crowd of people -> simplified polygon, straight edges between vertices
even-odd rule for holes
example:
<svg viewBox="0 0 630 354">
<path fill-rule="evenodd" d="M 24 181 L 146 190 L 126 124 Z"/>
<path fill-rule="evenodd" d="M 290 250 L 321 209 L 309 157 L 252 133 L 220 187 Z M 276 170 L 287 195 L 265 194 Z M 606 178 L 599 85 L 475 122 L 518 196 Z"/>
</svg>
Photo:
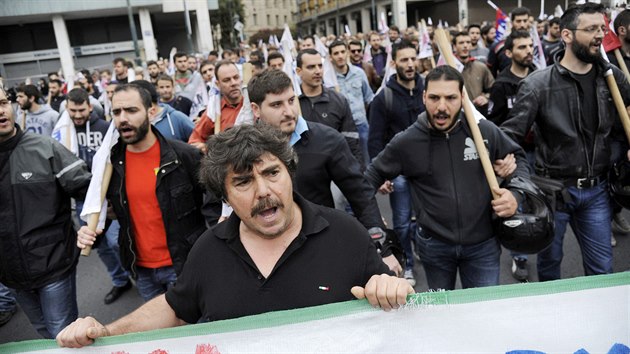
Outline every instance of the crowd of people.
<svg viewBox="0 0 630 354">
<path fill-rule="evenodd" d="M 0 228 L 0 325 L 9 322 L 18 302 L 39 334 L 69 348 L 87 345 L 99 337 L 362 298 L 386 310 L 400 307 L 416 285 L 415 261 L 423 265 L 429 289 L 454 290 L 458 273 L 463 288 L 499 285 L 501 246 L 496 236 L 495 218 L 508 218 L 523 210 L 524 196 L 512 187 L 511 181 L 529 181 L 533 176 L 558 182 L 561 190 L 549 197 L 554 206 L 555 232 L 552 243 L 537 255 L 538 281 L 561 279 L 563 235 L 570 223 L 582 251 L 584 275 L 612 273 L 614 234 L 630 233 L 630 225 L 609 195 L 607 174 L 614 162 L 630 158 L 630 151 L 603 73 L 611 71 L 630 113 L 630 83 L 613 54 L 609 65 L 599 50 L 609 30 L 602 5 L 589 3 L 568 8 L 562 16 L 536 21 L 526 7 L 510 11 L 511 32 L 497 34 L 495 23 L 453 28 L 448 31 L 457 68 L 444 65 L 435 40 L 433 26 L 390 28 L 367 34 L 321 37 L 312 36 L 240 49 L 211 52 L 205 56 L 173 51 L 170 60 L 147 61 L 145 70 L 120 57 L 113 61 L 113 70 L 80 70 L 69 83 L 54 72 L 45 80 L 0 91 L 0 203 L 4 227 Z M 109 305 L 135 286 L 146 303 L 129 315 L 105 326 L 92 317 L 77 319 L 76 272 L 80 250 L 95 247 L 112 280 L 112 288 L 103 299 Z M 109 206 L 104 230 L 89 228 L 81 215 L 98 149 L 108 149 L 113 172 L 106 193 Z M 490 189 L 462 107 L 468 99 L 484 118 L 477 122 L 501 187 Z M 630 9 L 618 13 L 611 27 L 621 42 L 622 59 L 630 66 Z M 519 281 L 531 281 L 527 254 L 512 251 L 512 275 Z M 385 224 L 374 195 L 388 194 L 392 212 L 392 225 Z M 119 140 L 109 147 L 104 141 L 116 131 Z M 257 301 L 240 301 L 253 295 Z"/>
</svg>

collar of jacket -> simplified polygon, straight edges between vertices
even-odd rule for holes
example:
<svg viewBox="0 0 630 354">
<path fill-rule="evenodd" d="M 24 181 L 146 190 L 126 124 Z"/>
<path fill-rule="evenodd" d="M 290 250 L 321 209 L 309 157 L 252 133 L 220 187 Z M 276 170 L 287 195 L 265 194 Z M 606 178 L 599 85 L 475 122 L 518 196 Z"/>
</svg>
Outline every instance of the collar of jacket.
<svg viewBox="0 0 630 354">
<path fill-rule="evenodd" d="M 393 74 L 389 79 L 386 85 L 392 89 L 392 90 L 397 91 L 403 93 L 407 96 L 409 95 L 409 89 L 401 85 L 397 80 L 397 74 Z M 412 91 L 414 96 L 423 94 L 420 88 L 424 89 L 422 82 L 422 77 L 416 73 L 415 76 L 415 85 Z"/>
<path fill-rule="evenodd" d="M 177 155 L 167 140 L 153 125 L 150 125 L 150 129 L 156 136 L 158 143 L 160 146 L 160 173 L 157 175 L 163 175 L 175 169 L 180 163 Z M 114 169 L 124 167 L 126 153 L 125 155 L 127 144 L 120 140 L 112 147 L 111 154 L 111 159 Z"/>
<path fill-rule="evenodd" d="M 329 89 L 322 85 L 322 93 L 318 96 L 311 96 L 313 97 L 306 96 L 303 92 L 299 97 L 299 99 L 305 98 L 308 99 L 312 99 L 313 104 L 314 103 L 325 102 L 330 102 Z"/>
</svg>

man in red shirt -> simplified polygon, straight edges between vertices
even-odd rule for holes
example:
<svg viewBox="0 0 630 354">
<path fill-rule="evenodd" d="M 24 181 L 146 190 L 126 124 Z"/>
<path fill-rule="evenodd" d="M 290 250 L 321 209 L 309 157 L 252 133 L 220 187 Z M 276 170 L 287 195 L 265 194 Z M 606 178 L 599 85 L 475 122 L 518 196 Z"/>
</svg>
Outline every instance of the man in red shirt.
<svg viewBox="0 0 630 354">
<path fill-rule="evenodd" d="M 221 111 L 220 118 L 220 130 L 223 131 L 235 125 L 237 117 L 243 107 L 242 80 L 237 66 L 230 61 L 222 60 L 217 63 L 215 67 L 215 74 L 221 97 L 220 107 Z M 209 136 L 214 134 L 215 128 L 215 117 L 210 117 L 208 114 L 210 110 L 206 110 L 197 124 L 189 139 L 189 144 L 194 146 L 205 152 L 205 143 Z"/>
<path fill-rule="evenodd" d="M 116 127 L 120 135 L 118 143 L 111 148 L 111 159 L 114 169 L 107 194 L 120 224 L 119 242 L 121 263 L 136 280 L 138 290 L 145 302 L 162 293 L 174 284 L 193 244 L 206 228 L 201 211 L 203 188 L 196 178 L 201 154 L 198 150 L 183 142 L 165 139 L 149 122 L 148 110 L 151 106 L 151 96 L 145 89 L 134 85 L 121 85 L 116 88 L 112 101 L 112 113 Z M 94 243 L 97 234 L 82 226 L 78 233 L 77 246 L 81 248 Z"/>
</svg>

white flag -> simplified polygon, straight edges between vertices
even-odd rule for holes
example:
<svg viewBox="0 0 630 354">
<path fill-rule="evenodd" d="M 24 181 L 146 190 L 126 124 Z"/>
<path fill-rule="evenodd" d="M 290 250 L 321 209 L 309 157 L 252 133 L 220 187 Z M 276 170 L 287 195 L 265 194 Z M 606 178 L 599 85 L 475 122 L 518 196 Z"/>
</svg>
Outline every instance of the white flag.
<svg viewBox="0 0 630 354">
<path fill-rule="evenodd" d="M 251 107 L 251 103 L 249 97 L 248 92 L 246 87 L 243 87 L 242 90 L 243 98 L 243 102 L 242 107 L 239 112 L 235 120 L 234 126 L 245 124 L 253 124 L 254 121 L 253 114 Z"/>
<path fill-rule="evenodd" d="M 211 121 L 214 122 L 216 121 L 216 117 L 220 115 L 221 109 L 221 94 L 219 90 L 216 86 L 213 80 L 213 84 L 211 88 L 208 93 L 208 99 L 207 103 L 206 114 Z"/>
<path fill-rule="evenodd" d="M 205 80 L 195 80 L 196 86 L 194 90 L 194 94 L 192 98 L 192 104 L 189 116 L 191 119 L 195 119 L 202 110 L 207 106 L 208 102 L 208 90 L 204 81 Z M 214 82 L 214 78 L 211 80 Z"/>
<path fill-rule="evenodd" d="M 546 60 L 541 42 L 536 29 L 536 25 L 530 27 L 530 37 L 532 37 L 533 43 L 534 45 L 533 62 L 537 69 L 541 69 L 546 68 Z"/>
<path fill-rule="evenodd" d="M 110 157 L 112 147 L 118 142 L 119 134 L 113 122 L 110 124 L 101 146 L 93 157 L 92 166 L 92 178 L 90 182 L 81 215 L 81 219 L 87 222 L 89 215 L 100 211 L 99 220 L 97 228 L 103 230 L 105 223 L 107 208 L 107 200 L 101 200 L 102 182 L 107 163 L 111 163 Z"/>
<path fill-rule="evenodd" d="M 325 87 L 329 88 L 333 88 L 338 90 L 339 86 L 336 75 L 336 73 L 331 62 L 328 59 L 328 48 L 326 47 L 318 36 L 314 36 L 315 44 L 315 48 L 318 52 L 322 58 L 323 70 L 323 83 Z"/>
<path fill-rule="evenodd" d="M 65 110 L 61 115 L 59 119 L 55 125 L 52 132 L 52 137 L 63 145 L 69 150 L 77 157 L 79 151 L 76 130 L 73 122 L 71 119 L 67 110 Z"/>
<path fill-rule="evenodd" d="M 419 43 L 420 49 L 418 54 L 418 58 L 429 58 L 433 56 L 433 51 L 429 33 L 427 29 L 426 24 L 422 21 L 419 26 L 420 32 L 419 39 Z"/>
</svg>

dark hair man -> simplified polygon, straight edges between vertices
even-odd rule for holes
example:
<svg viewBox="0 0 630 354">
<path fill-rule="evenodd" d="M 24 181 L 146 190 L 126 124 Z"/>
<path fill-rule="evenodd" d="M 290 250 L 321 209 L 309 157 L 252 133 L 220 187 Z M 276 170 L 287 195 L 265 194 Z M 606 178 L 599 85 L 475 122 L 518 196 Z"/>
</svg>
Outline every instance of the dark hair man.
<svg viewBox="0 0 630 354">
<path fill-rule="evenodd" d="M 78 314 L 76 298 L 76 268 L 79 252 L 73 245 L 75 238 L 71 217 L 70 198 L 84 199 L 91 176 L 85 163 L 56 141 L 50 137 L 23 131 L 16 122 L 12 106 L 4 90 L 0 88 L 0 219 L 4 225 L 0 229 L 0 258 L 0 282 L 15 290 L 16 298 L 36 331 L 44 338 L 53 338 L 67 325 L 74 321 Z"/>
<path fill-rule="evenodd" d="M 50 105 L 53 110 L 59 112 L 61 103 L 67 98 L 62 92 L 63 83 L 58 79 L 51 79 L 48 84 L 50 99 Z"/>
<path fill-rule="evenodd" d="M 116 81 L 120 83 L 126 83 L 128 80 L 127 75 L 128 77 L 128 70 L 129 66 L 127 61 L 123 58 L 118 57 L 113 60 L 114 68 L 114 72 Z"/>
<path fill-rule="evenodd" d="M 486 48 L 490 48 L 494 42 L 496 37 L 496 29 L 493 25 L 489 24 L 484 26 L 481 29 L 481 36 L 484 42 Z"/>
<path fill-rule="evenodd" d="M 611 161 L 610 138 L 617 116 L 604 76 L 607 67 L 601 61 L 600 46 L 607 30 L 604 18 L 604 8 L 599 4 L 587 3 L 567 9 L 561 19 L 561 36 L 566 48 L 561 60 L 552 66 L 536 71 L 521 81 L 515 104 L 502 129 L 517 142 L 522 142 L 534 125 L 536 150 L 536 174 L 561 181 L 566 188 L 562 195 L 570 194 L 570 200 L 563 201 L 555 214 L 555 238 L 550 247 L 538 254 L 538 276 L 541 281 L 559 279 L 561 275 L 562 247 L 566 226 L 569 220 L 581 247 L 585 275 L 612 273 L 611 222 L 611 207 L 606 178 Z M 630 84 L 616 67 L 612 66 L 614 77 L 618 84 L 626 106 L 630 103 Z"/>
<path fill-rule="evenodd" d="M 392 44 L 399 42 L 402 38 L 400 36 L 400 31 L 398 27 L 398 26 L 393 25 L 389 27 L 388 33 L 389 39 Z"/>
<path fill-rule="evenodd" d="M 177 52 L 174 56 L 175 72 L 173 75 L 174 87 L 175 91 L 173 92 L 178 96 L 182 96 L 192 101 L 199 85 L 203 85 L 203 80 L 200 73 L 191 69 L 191 63 L 188 62 L 189 56 L 184 52 Z M 192 57 L 195 61 L 195 68 L 196 66 L 196 59 Z M 185 112 L 188 116 L 190 113 Z"/>
<path fill-rule="evenodd" d="M 215 50 L 209 52 L 207 59 L 208 60 L 213 63 L 217 61 L 219 56 L 218 52 Z"/>
<path fill-rule="evenodd" d="M 363 46 L 361 42 L 357 40 L 353 40 L 348 43 L 348 49 L 350 56 L 349 56 L 351 64 L 363 70 L 368 78 L 368 81 L 373 92 L 376 92 L 380 86 L 382 82 L 382 78 L 378 75 L 374 67 L 371 63 L 365 62 L 363 60 Z"/>
<path fill-rule="evenodd" d="M 43 135 L 50 136 L 57 121 L 59 114 L 49 106 L 45 104 L 40 105 L 41 94 L 35 85 L 21 85 L 16 88 L 16 100 L 20 108 L 17 122 L 24 131 L 29 131 Z"/>
<path fill-rule="evenodd" d="M 299 46 L 299 50 L 301 51 L 307 49 L 314 49 L 315 47 L 315 43 L 313 35 L 309 35 L 305 37 L 304 37 L 300 43 Z"/>
<path fill-rule="evenodd" d="M 180 141 L 166 139 L 150 124 L 149 111 L 151 107 L 151 97 L 149 92 L 137 85 L 126 84 L 116 87 L 112 101 L 112 111 L 115 125 L 120 135 L 119 141 L 112 147 L 111 156 L 113 171 L 107 194 L 120 225 L 119 241 L 121 262 L 136 280 L 138 291 L 143 299 L 147 301 L 163 293 L 174 284 L 193 244 L 206 228 L 201 211 L 203 188 L 198 182 L 197 177 L 201 155 L 199 151 Z M 87 245 L 93 245 L 97 234 L 83 226 L 77 234 L 77 246 L 82 249 Z"/>
<path fill-rule="evenodd" d="M 296 59 L 297 66 L 296 71 L 302 81 L 301 85 L 302 93 L 299 98 L 299 101 L 304 119 L 325 124 L 338 131 L 345 137 L 354 156 L 360 164 L 364 165 L 364 161 L 359 144 L 359 135 L 347 99 L 342 95 L 333 90 L 324 87 L 323 82 L 323 69 L 322 58 L 318 52 L 314 49 L 307 49 L 299 52 Z"/>
<path fill-rule="evenodd" d="M 512 31 L 505 42 L 505 52 L 507 57 L 511 59 L 511 67 L 500 72 L 491 90 L 488 118 L 498 126 L 506 120 L 510 111 L 514 105 L 520 81 L 537 69 L 533 64 L 533 56 L 534 48 L 533 41 L 529 33 L 525 31 Z M 522 254 L 512 252 L 512 274 L 514 278 L 520 281 L 525 281 L 529 278 L 529 273 L 527 265 L 528 255 Z M 533 166 L 535 158 L 534 151 L 533 136 L 530 136 L 521 144 L 527 156 L 529 164 Z"/>
<path fill-rule="evenodd" d="M 191 100 L 184 96 L 175 94 L 175 84 L 174 79 L 167 75 L 159 75 L 157 79 L 157 83 L 156 87 L 160 97 L 160 103 L 170 106 L 176 110 L 188 116 L 190 115 L 192 104 Z"/>
<path fill-rule="evenodd" d="M 367 77 L 364 71 L 353 65 L 348 65 L 348 60 L 349 54 L 345 42 L 337 40 L 331 43 L 329 47 L 330 59 L 333 65 L 339 85 L 339 92 L 343 94 L 349 102 L 353 119 L 359 134 L 359 140 L 365 166 L 369 165 L 368 140 L 369 128 L 366 109 L 373 99 L 374 95 L 369 84 Z"/>
<path fill-rule="evenodd" d="M 613 23 L 615 32 L 617 35 L 622 45 L 620 49 L 622 56 L 627 67 L 630 69 L 630 10 L 626 9 L 618 14 Z M 616 57 L 612 51 L 608 55 L 610 62 L 619 68 L 619 64 Z"/>
<path fill-rule="evenodd" d="M 452 35 L 452 40 L 456 58 L 465 66 L 461 74 L 464 76 L 465 87 L 470 98 L 478 111 L 485 116 L 487 113 L 487 106 L 491 88 L 494 83 L 494 78 L 487 66 L 477 61 L 470 55 L 471 37 L 467 32 L 460 32 Z"/>
<path fill-rule="evenodd" d="M 499 72 L 510 66 L 510 61 L 504 53 L 505 49 L 504 46 L 505 38 L 501 41 L 493 44 L 489 49 L 487 64 L 491 71 L 495 78 Z M 531 13 L 529 9 L 525 7 L 520 7 L 513 9 L 510 15 L 510 19 L 512 24 L 512 31 L 517 31 L 522 30 L 529 31 L 532 24 L 530 20 Z"/>
<path fill-rule="evenodd" d="M 361 173 L 361 166 L 353 157 L 342 135 L 331 128 L 321 124 L 304 120 L 299 114 L 298 107 L 290 78 L 282 71 L 272 69 L 252 78 L 248 86 L 254 118 L 283 131 L 300 160 L 294 179 L 296 190 L 309 201 L 323 206 L 334 207 L 330 186 L 333 181 L 348 199 L 357 219 L 374 235 L 381 233 L 384 227 L 373 192 Z M 384 251 L 384 259 L 392 271 L 401 272 L 400 267 L 394 257 Z"/>
<path fill-rule="evenodd" d="M 560 18 L 555 17 L 549 21 L 547 35 L 543 37 L 542 42 L 543 50 L 545 54 L 546 58 L 547 65 L 551 65 L 555 63 L 555 59 L 556 53 L 560 52 L 563 48 L 562 42 L 560 36 Z"/>
<path fill-rule="evenodd" d="M 395 136 L 364 173 L 375 189 L 380 187 L 384 181 L 400 175 L 405 176 L 414 193 L 413 201 L 417 216 L 417 249 L 427 277 L 429 289 L 454 289 L 458 270 L 463 288 L 497 285 L 499 281 L 499 263 L 501 248 L 494 235 L 492 226 L 493 212 L 502 217 L 512 216 L 517 210 L 517 200 L 509 190 L 501 188 L 490 190 L 472 138 L 462 111 L 462 102 L 464 82 L 463 76 L 455 69 L 448 66 L 439 66 L 427 74 L 423 99 L 426 109 L 413 124 L 411 128 Z M 494 125 L 486 120 L 480 120 L 479 126 L 492 160 L 501 159 L 514 153 L 517 162 L 515 176 L 529 176 L 524 152 Z M 492 192 L 496 193 L 501 197 L 492 201 Z"/>
<path fill-rule="evenodd" d="M 200 70 L 199 70 L 206 85 L 210 85 L 212 82 L 215 76 L 215 63 L 208 60 L 204 60 L 200 65 Z"/>
<path fill-rule="evenodd" d="M 368 36 L 368 41 L 370 45 L 370 52 L 372 59 L 371 63 L 374 67 L 379 77 L 383 78 L 385 72 L 385 68 L 387 64 L 387 53 L 385 49 L 381 45 L 381 38 L 378 32 L 370 32 Z"/>
<path fill-rule="evenodd" d="M 268 67 L 274 69 L 282 70 L 284 65 L 284 58 L 282 54 L 278 52 L 273 52 L 268 55 L 267 62 Z"/>
<path fill-rule="evenodd" d="M 90 316 L 80 320 L 65 329 L 56 339 L 60 346 L 77 347 L 91 344 L 94 338 L 152 329 L 177 326 L 200 321 L 214 321 L 274 311 L 311 306 L 366 297 L 371 304 L 386 309 L 396 308 L 405 303 L 407 294 L 413 293 L 413 289 L 401 279 L 386 274 L 388 269 L 380 260 L 364 229 L 345 213 L 310 203 L 293 191 L 291 178 L 296 166 L 295 155 L 282 133 L 271 127 L 263 126 L 241 125 L 211 137 L 208 142 L 210 152 L 203 160 L 201 178 L 209 189 L 226 200 L 235 209 L 229 219 L 203 234 L 195 246 L 176 285 L 165 294 L 144 305 L 134 312 L 105 327 Z M 304 272 L 312 273 L 317 279 L 328 279 L 338 285 L 331 286 L 326 296 L 305 296 L 314 285 L 311 277 L 305 277 Z M 257 300 L 245 304 L 238 299 L 255 295 Z M 364 288 L 356 284 L 366 284 Z"/>
<path fill-rule="evenodd" d="M 153 84 L 157 84 L 157 79 L 160 74 L 160 70 L 159 66 L 157 62 L 153 60 L 149 60 L 151 61 L 147 61 L 147 70 L 149 74 L 149 78 L 151 83 Z"/>
<path fill-rule="evenodd" d="M 234 126 L 243 107 L 242 80 L 237 65 L 228 60 L 223 60 L 216 63 L 215 70 L 217 85 L 221 94 L 221 98 L 220 107 L 221 111 L 220 120 L 220 127 L 222 131 Z M 206 142 L 209 136 L 213 134 L 215 125 L 214 119 L 217 117 L 210 117 L 208 109 L 206 110 L 195 127 L 190 137 L 188 142 L 202 151 L 206 152 Z"/>
<path fill-rule="evenodd" d="M 470 36 L 471 40 L 470 52 L 470 56 L 474 58 L 478 61 L 484 64 L 487 62 L 487 58 L 489 51 L 487 47 L 483 46 L 483 42 L 480 43 L 481 37 L 481 28 L 479 24 L 472 24 L 468 26 L 467 32 Z"/>
<path fill-rule="evenodd" d="M 392 61 L 388 64 L 396 68 L 396 74 L 389 78 L 384 89 L 373 99 L 369 112 L 369 118 L 370 126 L 368 144 L 370 159 L 374 159 L 385 147 L 396 134 L 405 130 L 417 120 L 420 113 L 424 112 L 425 108 L 421 98 L 424 87 L 422 78 L 417 73 L 415 67 L 417 53 L 412 43 L 407 40 L 403 40 L 392 46 Z M 415 279 L 413 275 L 413 252 L 411 247 L 412 232 L 411 227 L 412 209 L 410 189 L 404 176 L 393 176 L 391 181 L 386 182 L 379 192 L 385 193 L 393 188 L 390 198 L 392 213 L 393 226 L 400 239 L 406 256 L 407 264 L 403 265 L 405 278 L 413 285 L 415 285 Z"/>
<path fill-rule="evenodd" d="M 194 126 L 193 122 L 183 113 L 175 109 L 169 105 L 159 105 L 159 96 L 153 85 L 149 82 L 145 80 L 135 80 L 132 84 L 140 87 L 148 91 L 151 97 L 151 107 L 148 111 L 151 123 L 165 138 L 179 140 L 187 143 Z"/>
</svg>

